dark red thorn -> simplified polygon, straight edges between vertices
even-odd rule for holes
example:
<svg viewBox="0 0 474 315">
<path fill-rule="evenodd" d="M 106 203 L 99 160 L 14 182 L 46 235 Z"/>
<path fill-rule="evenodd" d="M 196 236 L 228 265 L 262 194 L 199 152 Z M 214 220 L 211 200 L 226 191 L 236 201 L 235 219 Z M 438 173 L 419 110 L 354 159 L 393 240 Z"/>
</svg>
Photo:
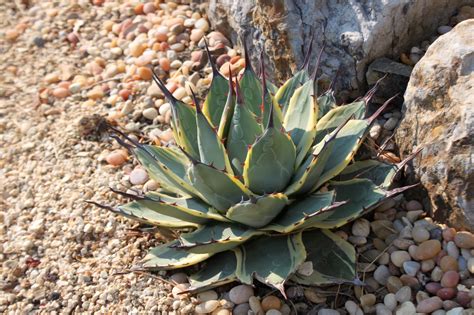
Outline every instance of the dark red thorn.
<svg viewBox="0 0 474 315">
<path fill-rule="evenodd" d="M 191 92 L 192 99 L 196 109 L 196 111 L 198 114 L 202 114 L 202 110 L 198 100 L 192 88 L 189 85 L 189 88 Z"/>
<path fill-rule="evenodd" d="M 311 78 L 314 82 L 316 79 L 320 64 L 322 55 L 326 46 L 326 41 L 324 37 L 321 49 L 318 55 L 317 61 L 315 67 L 315 68 L 312 75 L 311 74 Z"/>
<path fill-rule="evenodd" d="M 386 73 L 383 77 L 378 80 L 377 81 L 371 89 L 369 89 L 369 90 L 363 98 L 366 104 L 370 102 L 370 101 L 373 97 L 377 91 L 379 87 L 381 82 L 389 75 L 387 74 Z"/>
<path fill-rule="evenodd" d="M 244 49 L 245 67 L 244 72 L 247 71 L 252 71 L 253 73 L 253 69 L 250 61 L 250 57 L 247 46 L 246 41 L 246 37 L 245 35 L 241 37 L 242 43 Z"/>
<path fill-rule="evenodd" d="M 370 123 L 368 124 L 372 124 L 379 115 L 383 112 L 393 99 L 394 99 L 399 96 L 398 92 L 397 94 L 388 99 L 382 106 L 380 106 L 374 114 L 368 118 L 367 117 L 367 121 Z"/>
<path fill-rule="evenodd" d="M 314 28 L 311 28 L 310 37 L 310 42 L 307 50 L 305 56 L 303 64 L 300 70 L 305 69 L 307 70 L 309 65 L 309 62 L 312 51 L 314 40 L 315 35 L 315 31 Z"/>
<path fill-rule="evenodd" d="M 206 52 L 211 66 L 213 74 L 213 76 L 217 76 L 221 75 L 212 59 L 212 56 L 210 52 L 206 38 L 204 36 L 204 40 L 205 48 Z"/>
<path fill-rule="evenodd" d="M 152 73 L 153 73 L 152 77 L 154 81 L 157 85 L 168 100 L 170 101 L 171 105 L 175 105 L 176 101 L 177 103 L 178 101 L 172 94 L 168 89 L 164 83 L 152 69 Z"/>
</svg>

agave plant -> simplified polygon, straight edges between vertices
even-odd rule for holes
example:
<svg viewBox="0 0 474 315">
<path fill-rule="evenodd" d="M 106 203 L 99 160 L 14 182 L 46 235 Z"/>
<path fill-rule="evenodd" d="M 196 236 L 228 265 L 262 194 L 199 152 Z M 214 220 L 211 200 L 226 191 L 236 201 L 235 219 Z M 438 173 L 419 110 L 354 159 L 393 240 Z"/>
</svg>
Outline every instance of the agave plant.
<svg viewBox="0 0 474 315">
<path fill-rule="evenodd" d="M 176 99 L 155 74 L 154 79 L 172 106 L 172 128 L 177 146 L 162 147 L 138 143 L 117 130 L 116 139 L 133 153 L 152 179 L 160 184 L 160 190 L 142 195 L 122 194 L 135 199 L 129 203 L 109 210 L 148 225 L 181 230 L 176 240 L 150 249 L 142 265 L 151 270 L 171 270 L 202 263 L 198 271 L 190 276 L 191 290 L 205 289 L 234 281 L 250 284 L 256 279 L 279 290 L 284 294 L 284 284 L 289 281 L 307 285 L 317 285 L 356 281 L 355 251 L 352 245 L 331 231 L 365 214 L 388 198 L 401 192 L 407 187 L 389 190 L 396 173 L 406 161 L 394 166 L 376 160 L 352 161 L 375 119 L 383 110 L 388 102 L 372 115 L 366 119 L 367 104 L 374 91 L 369 92 L 366 97 L 347 105 L 337 107 L 332 88 L 317 98 L 315 81 L 317 68 L 310 74 L 308 70 L 310 49 L 303 67 L 279 89 L 266 81 L 262 55 L 260 78 L 253 70 L 246 51 L 246 65 L 240 80 L 222 76 L 210 59 L 214 77 L 202 107 L 194 95 L 194 104 L 190 105 Z M 297 273 L 298 268 L 306 262 L 314 267 L 311 273 Z"/>
</svg>

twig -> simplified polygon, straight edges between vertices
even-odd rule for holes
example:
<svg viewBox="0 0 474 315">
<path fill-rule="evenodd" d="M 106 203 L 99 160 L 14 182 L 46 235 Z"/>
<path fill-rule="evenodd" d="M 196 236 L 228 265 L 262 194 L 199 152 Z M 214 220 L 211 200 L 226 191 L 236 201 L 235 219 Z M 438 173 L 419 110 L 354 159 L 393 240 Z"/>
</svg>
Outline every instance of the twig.
<svg viewBox="0 0 474 315">
<path fill-rule="evenodd" d="M 95 83 L 87 87 L 85 87 L 85 90 L 91 89 L 92 88 L 103 83 L 106 83 L 112 81 L 123 79 L 124 75 L 118 75 L 118 76 L 111 78 L 102 80 Z"/>
</svg>

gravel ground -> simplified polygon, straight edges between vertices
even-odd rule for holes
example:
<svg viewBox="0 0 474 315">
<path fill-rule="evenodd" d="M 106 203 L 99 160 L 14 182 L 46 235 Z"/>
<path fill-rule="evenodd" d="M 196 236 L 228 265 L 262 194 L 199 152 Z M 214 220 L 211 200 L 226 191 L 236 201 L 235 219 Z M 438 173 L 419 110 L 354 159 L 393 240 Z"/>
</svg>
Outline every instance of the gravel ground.
<svg viewBox="0 0 474 315">
<path fill-rule="evenodd" d="M 151 84 L 149 67 L 153 64 L 178 98 L 188 99 L 184 81 L 190 81 L 199 91 L 208 84 L 210 70 L 202 53 L 202 36 L 207 33 L 211 48 L 223 73 L 232 65 L 234 73 L 243 67 L 242 59 L 221 34 L 211 31 L 198 6 L 182 5 L 172 2 L 141 5 L 137 2 L 77 1 L 30 1 L 28 7 L 23 7 L 20 1 L 0 4 L 0 68 L 2 72 L 0 79 L 0 251 L 1 273 L 0 313 L 151 313 L 174 314 L 198 311 L 221 315 L 236 314 L 255 314 L 286 315 L 291 312 L 326 315 L 375 313 L 408 315 L 416 313 L 459 314 L 472 306 L 474 261 L 474 235 L 433 223 L 417 201 L 407 201 L 402 196 L 381 207 L 367 217 L 337 232 L 358 247 L 360 276 L 368 285 L 364 287 L 338 286 L 321 289 L 289 286 L 287 292 L 292 301 L 285 302 L 274 292 L 260 287 L 228 286 L 193 297 L 176 294 L 187 287 L 185 275 L 131 273 L 130 268 L 138 263 L 149 247 L 159 242 L 163 235 L 140 232 L 135 224 L 88 204 L 84 200 L 93 200 L 107 204 L 120 203 L 119 197 L 110 193 L 109 187 L 151 190 L 156 186 L 126 154 L 97 127 L 103 117 L 145 141 L 158 144 L 172 141 L 168 125 L 170 111 L 160 92 Z M 380 158 L 399 161 L 391 151 L 393 144 L 386 141 L 400 116 L 399 110 L 385 114 L 371 130 L 371 138 L 384 148 Z"/>
</svg>

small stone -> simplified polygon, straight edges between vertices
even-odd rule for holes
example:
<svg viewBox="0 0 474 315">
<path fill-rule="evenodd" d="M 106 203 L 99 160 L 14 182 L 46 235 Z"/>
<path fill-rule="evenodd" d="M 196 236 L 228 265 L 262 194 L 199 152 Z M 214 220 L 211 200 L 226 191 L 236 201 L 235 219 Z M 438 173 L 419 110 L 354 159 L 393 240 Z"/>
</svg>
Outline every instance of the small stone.
<svg viewBox="0 0 474 315">
<path fill-rule="evenodd" d="M 435 261 L 432 259 L 428 259 L 430 260 L 426 260 L 422 261 L 421 266 L 421 268 L 422 272 L 426 272 L 424 273 L 431 271 L 435 266 Z"/>
<path fill-rule="evenodd" d="M 407 274 L 411 276 L 416 276 L 417 272 L 419 271 L 421 266 L 420 263 L 413 261 L 405 261 L 403 264 L 403 268 L 406 273 Z"/>
<path fill-rule="evenodd" d="M 412 292 L 410 287 L 408 286 L 402 286 L 404 287 L 400 288 L 395 295 L 396 299 L 399 303 L 403 303 L 411 300 Z"/>
<path fill-rule="evenodd" d="M 390 257 L 393 264 L 398 267 L 402 267 L 404 262 L 412 260 L 408 252 L 404 251 L 395 251 L 393 252 L 392 252 Z"/>
<path fill-rule="evenodd" d="M 437 297 L 432 297 L 422 301 L 418 304 L 416 308 L 416 312 L 423 313 L 431 313 L 441 308 L 442 308 L 443 304 L 441 299 L 440 298 L 436 296 Z"/>
<path fill-rule="evenodd" d="M 411 301 L 407 301 L 402 304 L 399 309 L 396 310 L 395 314 L 398 315 L 413 315 L 415 314 L 417 310 L 414 305 Z"/>
<path fill-rule="evenodd" d="M 151 120 L 155 119 L 158 115 L 158 111 L 154 108 L 145 108 L 147 109 L 143 110 L 142 115 L 146 118 L 150 120 Z"/>
<path fill-rule="evenodd" d="M 370 232 L 370 222 L 367 220 L 362 218 L 355 221 L 352 226 L 352 234 L 356 236 L 367 237 L 369 236 Z"/>
<path fill-rule="evenodd" d="M 60 78 L 58 73 L 49 73 L 51 74 L 47 74 L 44 78 L 44 81 L 48 84 L 56 83 L 60 81 Z"/>
<path fill-rule="evenodd" d="M 392 315 L 392 311 L 388 309 L 389 308 L 384 305 L 380 303 L 376 305 L 376 315 Z"/>
<path fill-rule="evenodd" d="M 441 281 L 441 285 L 446 288 L 452 288 L 456 287 L 460 280 L 459 273 L 455 271 L 446 271 L 442 277 Z"/>
<path fill-rule="evenodd" d="M 391 117 L 383 124 L 384 129 L 391 131 L 397 126 L 398 122 L 398 118 L 392 117 Z"/>
<path fill-rule="evenodd" d="M 408 211 L 422 210 L 423 208 L 422 204 L 419 201 L 415 200 L 411 200 L 405 204 L 405 209 Z"/>
<path fill-rule="evenodd" d="M 231 315 L 231 312 L 227 309 L 221 308 L 219 308 L 215 310 L 210 314 L 213 315 Z M 185 314 L 184 309 L 182 310 L 183 314 Z M 188 305 L 190 305 L 189 303 Z"/>
<path fill-rule="evenodd" d="M 386 285 L 387 283 L 388 278 L 391 276 L 390 272 L 387 266 L 383 265 L 381 265 L 377 267 L 377 268 L 374 272 L 374 279 L 379 283 L 382 285 Z"/>
<path fill-rule="evenodd" d="M 69 93 L 68 89 L 60 87 L 53 89 L 53 96 L 59 99 L 61 99 L 66 97 L 70 94 Z"/>
<path fill-rule="evenodd" d="M 297 272 L 299 274 L 305 276 L 309 276 L 314 272 L 313 265 L 312 261 L 306 261 L 298 267 Z"/>
<path fill-rule="evenodd" d="M 143 169 L 139 168 L 136 168 L 131 172 L 129 177 L 130 181 L 133 185 L 140 185 L 144 184 L 148 180 L 148 176 L 147 172 Z"/>
<path fill-rule="evenodd" d="M 254 295 L 254 291 L 252 287 L 248 285 L 240 285 L 233 287 L 229 292 L 229 297 L 232 302 L 236 304 L 241 304 L 246 303 L 248 302 L 250 297 Z"/>
<path fill-rule="evenodd" d="M 324 308 L 322 309 L 320 309 L 317 314 L 320 315 L 340 315 L 340 313 L 336 310 Z"/>
<path fill-rule="evenodd" d="M 467 264 L 467 268 L 471 274 L 474 274 L 474 257 L 472 257 L 468 259 Z"/>
<path fill-rule="evenodd" d="M 443 239 L 449 242 L 450 241 L 454 241 L 454 239 L 456 235 L 456 230 L 453 228 L 447 228 L 442 231 Z"/>
<path fill-rule="evenodd" d="M 262 308 L 265 312 L 271 309 L 280 309 L 281 305 L 281 301 L 278 297 L 270 295 L 264 298 L 261 303 Z"/>
<path fill-rule="evenodd" d="M 244 303 L 236 306 L 233 310 L 232 314 L 235 315 L 248 315 L 248 313 L 250 309 L 250 307 L 248 303 Z"/>
<path fill-rule="evenodd" d="M 197 295 L 197 299 L 201 302 L 205 302 L 218 299 L 218 294 L 213 290 L 210 290 L 202 292 L 198 294 Z"/>
<path fill-rule="evenodd" d="M 465 291 L 459 291 L 456 296 L 456 301 L 461 305 L 465 307 L 469 307 L 472 299 L 469 292 Z M 471 289 L 472 291 L 472 288 Z"/>
<path fill-rule="evenodd" d="M 439 262 L 439 265 L 442 271 L 446 272 L 447 271 L 458 271 L 458 263 L 456 259 L 450 256 L 445 256 L 441 258 Z"/>
<path fill-rule="evenodd" d="M 456 295 L 456 289 L 452 288 L 440 288 L 442 289 L 438 290 L 436 295 L 443 300 L 452 300 Z"/>
<path fill-rule="evenodd" d="M 147 14 L 152 13 L 156 11 L 156 8 L 153 2 L 148 2 L 143 5 L 143 13 Z"/>
<path fill-rule="evenodd" d="M 200 41 L 204 35 L 205 34 L 203 30 L 199 29 L 192 29 L 190 37 L 191 41 L 197 42 L 196 43 Z"/>
<path fill-rule="evenodd" d="M 282 314 L 279 310 L 273 309 L 268 310 L 265 314 L 266 315 L 282 315 Z"/>
<path fill-rule="evenodd" d="M 115 151 L 108 154 L 105 159 L 108 164 L 115 166 L 119 166 L 123 164 L 127 160 L 127 156 L 121 151 Z"/>
<path fill-rule="evenodd" d="M 350 300 L 347 300 L 345 304 L 345 308 L 350 315 L 356 315 L 356 314 L 359 309 L 358 305 L 354 302 Z"/>
<path fill-rule="evenodd" d="M 188 295 L 183 293 L 182 292 L 186 291 L 190 286 L 190 284 L 188 283 L 180 283 L 182 284 L 177 284 L 177 285 L 173 287 L 172 292 L 173 297 L 176 299 L 183 300 L 188 298 Z"/>
<path fill-rule="evenodd" d="M 199 314 L 205 314 L 210 313 L 219 307 L 220 305 L 219 301 L 215 300 L 211 300 L 207 301 L 197 305 L 195 308 L 195 312 Z"/>
<path fill-rule="evenodd" d="M 460 315 L 467 314 L 465 315 L 472 314 L 468 311 L 469 312 L 464 312 L 464 309 L 461 307 L 458 307 L 451 309 L 445 313 L 447 314 L 445 315 Z"/>
<path fill-rule="evenodd" d="M 283 314 L 281 315 L 289 315 L 291 314 L 291 310 L 289 306 L 287 304 L 283 304 L 279 311 Z"/>
<path fill-rule="evenodd" d="M 376 296 L 373 294 L 366 294 L 362 296 L 361 295 L 360 300 L 361 306 L 365 307 L 370 306 L 376 305 L 375 304 L 376 300 Z"/>
<path fill-rule="evenodd" d="M 19 37 L 20 33 L 15 29 L 10 29 L 5 32 L 5 38 L 10 41 L 14 41 Z"/>
<path fill-rule="evenodd" d="M 439 26 L 437 29 L 438 34 L 442 35 L 447 33 L 452 30 L 452 27 L 447 25 L 441 25 L 443 26 Z"/>
<path fill-rule="evenodd" d="M 171 49 L 177 52 L 180 52 L 184 50 L 185 49 L 185 45 L 182 43 L 176 43 L 172 45 L 171 44 L 170 49 Z"/>
<path fill-rule="evenodd" d="M 431 274 L 431 279 L 434 281 L 440 281 L 444 273 L 443 272 L 437 265 L 432 271 Z"/>
<path fill-rule="evenodd" d="M 455 258 L 453 259 L 458 259 L 459 257 L 459 250 L 456 245 L 453 241 L 449 241 L 446 245 L 446 249 L 448 256 Z"/>
<path fill-rule="evenodd" d="M 143 80 L 147 80 L 147 81 L 152 79 L 153 72 L 152 74 L 152 72 L 149 68 L 145 67 L 139 67 L 137 71 L 138 76 Z"/>
<path fill-rule="evenodd" d="M 395 276 L 391 276 L 387 279 L 387 283 L 386 286 L 389 292 L 394 293 L 396 293 L 403 285 L 403 284 L 399 278 Z"/>
<path fill-rule="evenodd" d="M 102 98 L 104 95 L 104 93 L 101 87 L 99 86 L 97 86 L 93 88 L 87 93 L 87 97 L 90 99 L 95 100 Z"/>
<path fill-rule="evenodd" d="M 462 249 L 470 249 L 474 248 L 474 236 L 472 233 L 465 231 L 459 231 L 454 238 L 454 241 L 457 246 Z"/>
<path fill-rule="evenodd" d="M 202 18 L 195 22 L 194 27 L 203 31 L 203 32 L 207 32 L 209 29 L 209 24 L 206 19 Z"/>
<path fill-rule="evenodd" d="M 257 297 L 253 296 L 252 295 L 249 299 L 249 304 L 251 309 L 254 313 L 255 314 L 263 314 L 264 312 L 264 310 L 262 308 L 262 306 L 259 299 Z"/>
<path fill-rule="evenodd" d="M 174 282 L 178 284 L 187 283 L 188 281 L 188 277 L 185 273 L 181 272 L 177 273 L 175 273 L 170 276 L 170 279 Z"/>
<path fill-rule="evenodd" d="M 412 230 L 412 236 L 414 240 L 418 243 L 425 242 L 423 241 L 429 240 L 430 236 L 430 233 L 423 227 L 419 226 L 415 226 Z"/>
<path fill-rule="evenodd" d="M 389 293 L 385 295 L 384 300 L 384 304 L 389 310 L 394 311 L 397 305 L 397 302 L 396 297 L 394 293 Z"/>
<path fill-rule="evenodd" d="M 426 291 L 431 294 L 434 295 L 436 295 L 438 291 L 442 288 L 441 284 L 437 282 L 430 282 L 425 285 L 425 287 Z"/>
<path fill-rule="evenodd" d="M 415 258 L 419 260 L 423 260 L 430 259 L 436 256 L 441 250 L 441 243 L 437 240 L 427 240 L 420 244 L 416 250 L 416 254 L 415 252 L 416 257 Z"/>
<path fill-rule="evenodd" d="M 38 36 L 36 37 L 34 37 L 33 42 L 34 45 L 40 48 L 43 48 L 45 44 L 45 40 L 42 37 Z"/>
</svg>

